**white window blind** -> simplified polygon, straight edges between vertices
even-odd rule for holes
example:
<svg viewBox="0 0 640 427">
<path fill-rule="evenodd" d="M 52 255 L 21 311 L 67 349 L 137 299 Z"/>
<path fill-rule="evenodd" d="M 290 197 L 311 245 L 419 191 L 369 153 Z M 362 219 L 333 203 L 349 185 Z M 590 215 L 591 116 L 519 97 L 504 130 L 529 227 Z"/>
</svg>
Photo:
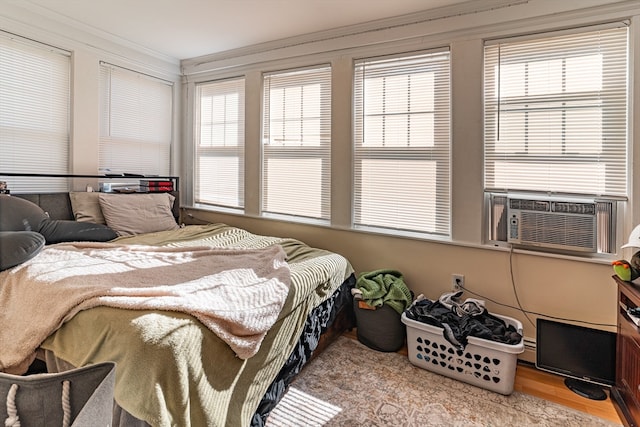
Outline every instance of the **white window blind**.
<svg viewBox="0 0 640 427">
<path fill-rule="evenodd" d="M 0 172 L 17 173 L 69 174 L 70 75 L 70 53 L 49 46 L 22 39 L 16 36 L 0 32 Z M 5 177 L 0 176 L 0 180 L 6 181 L 12 193 L 44 191 L 68 191 L 68 185 L 65 179 Z"/>
<path fill-rule="evenodd" d="M 197 137 L 195 175 L 195 202 L 241 209 L 244 205 L 244 118 L 245 82 L 244 78 L 233 79 L 197 84 Z"/>
<path fill-rule="evenodd" d="M 330 65 L 313 68 L 264 74 L 263 167 L 263 192 L 262 209 L 263 213 L 282 214 L 315 219 L 329 220 L 330 210 L 331 76 Z"/>
<path fill-rule="evenodd" d="M 419 54 L 359 60 L 355 65 L 355 94 L 354 98 L 355 130 L 354 166 L 355 170 L 354 227 L 369 227 L 446 235 L 450 234 L 450 65 L 448 49 Z"/>
<path fill-rule="evenodd" d="M 167 175 L 171 172 L 171 154 L 173 111 L 172 83 L 148 76 L 144 74 L 102 63 L 100 70 L 101 116 L 101 131 L 99 149 L 99 167 L 101 171 Z"/>
<path fill-rule="evenodd" d="M 561 34 L 552 34 L 486 43 L 485 49 L 485 185 L 486 189 L 525 190 L 610 196 L 627 196 L 627 74 L 627 27 L 621 24 L 616 28 L 606 28 Z"/>
</svg>

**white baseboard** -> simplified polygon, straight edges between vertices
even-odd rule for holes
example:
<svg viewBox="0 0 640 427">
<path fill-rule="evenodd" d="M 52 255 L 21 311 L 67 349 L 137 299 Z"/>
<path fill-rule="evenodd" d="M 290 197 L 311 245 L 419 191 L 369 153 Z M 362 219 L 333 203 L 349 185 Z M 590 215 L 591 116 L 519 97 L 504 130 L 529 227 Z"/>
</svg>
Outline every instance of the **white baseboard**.
<svg viewBox="0 0 640 427">
<path fill-rule="evenodd" d="M 535 364 L 536 358 L 536 343 L 534 339 L 525 337 L 524 340 L 524 345 L 525 349 L 524 352 L 518 355 L 518 359 Z"/>
</svg>

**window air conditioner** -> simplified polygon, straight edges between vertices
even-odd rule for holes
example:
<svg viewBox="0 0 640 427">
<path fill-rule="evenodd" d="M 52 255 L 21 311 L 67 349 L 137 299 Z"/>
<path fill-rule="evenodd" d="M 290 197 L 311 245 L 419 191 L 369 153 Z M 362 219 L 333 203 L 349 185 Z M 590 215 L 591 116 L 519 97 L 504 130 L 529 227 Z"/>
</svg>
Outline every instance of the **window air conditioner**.
<svg viewBox="0 0 640 427">
<path fill-rule="evenodd" d="M 505 193 L 489 193 L 490 209 L 490 240 L 496 242 L 505 242 L 518 246 L 587 253 L 616 253 L 615 242 L 616 202 L 612 200 L 602 200 L 568 197 L 528 195 L 516 195 Z"/>
</svg>

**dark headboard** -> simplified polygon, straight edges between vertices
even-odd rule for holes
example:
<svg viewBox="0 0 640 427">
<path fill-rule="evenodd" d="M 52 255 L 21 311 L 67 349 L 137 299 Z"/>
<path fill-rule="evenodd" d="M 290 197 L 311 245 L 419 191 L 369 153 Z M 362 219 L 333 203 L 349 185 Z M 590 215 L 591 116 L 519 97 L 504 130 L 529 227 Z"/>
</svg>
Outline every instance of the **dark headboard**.
<svg viewBox="0 0 640 427">
<path fill-rule="evenodd" d="M 12 196 L 19 197 L 30 201 L 41 207 L 44 211 L 48 213 L 51 219 L 71 220 L 75 220 L 72 209 L 70 198 L 68 192 L 60 192 L 58 193 L 45 193 L 11 194 Z M 170 192 L 175 198 L 173 209 L 173 214 L 177 222 L 180 223 L 180 214 L 179 191 Z M 127 193 L 130 194 L 139 194 L 137 193 Z M 108 193 L 111 194 L 119 194 L 117 193 Z M 138 193 L 141 194 L 148 194 L 146 193 Z"/>
<path fill-rule="evenodd" d="M 9 177 L 27 177 L 64 178 L 90 178 L 108 181 L 113 181 L 117 182 L 121 179 L 131 180 L 134 179 L 152 179 L 150 180 L 165 179 L 170 180 L 175 184 L 173 185 L 174 191 L 169 192 L 175 197 L 173 209 L 173 215 L 180 224 L 179 181 L 179 177 L 175 176 L 166 176 L 158 175 L 148 176 L 132 174 L 96 175 L 70 174 L 41 174 L 19 173 L 6 173 L 0 172 L 0 178 Z M 44 211 L 48 213 L 51 219 L 70 220 L 75 220 L 68 191 L 54 193 L 35 193 L 11 194 L 28 200 L 40 206 Z"/>
<path fill-rule="evenodd" d="M 44 211 L 48 213 L 50 218 L 58 220 L 73 220 L 75 219 L 73 214 L 70 200 L 69 193 L 65 192 L 65 193 L 21 194 L 12 194 L 12 196 L 19 197 L 30 201 L 41 207 Z"/>
</svg>

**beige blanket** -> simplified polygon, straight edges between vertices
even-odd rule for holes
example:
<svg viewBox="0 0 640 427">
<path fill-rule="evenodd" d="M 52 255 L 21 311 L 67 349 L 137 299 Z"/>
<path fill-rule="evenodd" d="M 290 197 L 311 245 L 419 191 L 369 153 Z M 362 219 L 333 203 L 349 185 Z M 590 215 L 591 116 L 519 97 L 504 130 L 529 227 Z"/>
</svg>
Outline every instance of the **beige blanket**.
<svg viewBox="0 0 640 427">
<path fill-rule="evenodd" d="M 138 245 L 132 246 L 104 243 L 71 243 L 47 247 L 31 260 L 16 268 L 0 273 L 0 370 L 10 372 L 22 370 L 40 344 L 53 332 L 79 312 L 93 307 L 102 306 L 141 310 L 164 310 L 181 312 L 194 316 L 229 345 L 240 359 L 250 358 L 257 352 L 264 337 L 276 321 L 286 299 L 290 283 L 290 272 L 282 246 L 275 245 L 260 249 L 218 249 L 205 247 L 185 248 L 164 248 Z"/>
<path fill-rule="evenodd" d="M 249 426 L 263 396 L 293 350 L 310 311 L 333 293 L 354 271 L 347 260 L 338 254 L 310 247 L 294 239 L 255 235 L 247 231 L 222 224 L 211 224 L 201 226 L 191 225 L 176 230 L 119 238 L 113 243 L 124 244 L 190 248 L 194 247 L 231 248 L 235 250 L 262 249 L 276 245 L 284 249 L 291 274 L 291 285 L 284 305 L 275 324 L 266 335 L 255 356 L 240 360 L 227 344 L 191 315 L 173 311 L 153 310 L 127 310 L 103 306 L 81 311 L 52 334 L 42 344 L 41 349 L 76 367 L 106 361 L 117 362 L 115 397 L 118 404 L 129 413 L 155 427 L 199 427 L 203 426 L 244 427 Z"/>
</svg>

